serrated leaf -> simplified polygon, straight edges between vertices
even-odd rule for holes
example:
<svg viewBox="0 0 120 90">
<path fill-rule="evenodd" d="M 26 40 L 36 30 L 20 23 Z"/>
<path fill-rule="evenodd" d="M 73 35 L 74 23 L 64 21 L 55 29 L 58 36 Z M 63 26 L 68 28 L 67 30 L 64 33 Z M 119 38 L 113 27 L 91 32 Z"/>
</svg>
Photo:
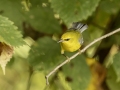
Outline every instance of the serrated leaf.
<svg viewBox="0 0 120 90">
<path fill-rule="evenodd" d="M 22 22 L 26 20 L 25 19 L 24 15 L 22 11 L 22 5 L 20 0 L 0 0 L 0 7 L 1 15 L 6 16 L 7 17 L 15 23 L 15 25 L 17 25 L 20 29 L 21 31 L 22 29 Z"/>
<path fill-rule="evenodd" d="M 50 0 L 52 8 L 54 9 L 54 11 L 58 13 L 64 22 L 68 25 L 73 22 L 84 20 L 88 18 L 88 16 L 92 15 L 92 14 L 95 10 L 98 5 L 100 0 L 69 0 L 71 1 L 67 0 Z"/>
<path fill-rule="evenodd" d="M 41 38 L 36 42 L 32 48 L 32 50 L 31 50 L 28 58 L 29 62 L 34 68 L 36 70 L 44 70 L 48 71 L 52 69 L 59 63 L 63 60 L 61 56 L 62 56 L 60 53 L 60 48 L 59 44 L 55 41 L 54 42 L 51 38 L 47 37 L 42 37 L 44 38 Z"/>
<path fill-rule="evenodd" d="M 27 13 L 28 19 L 27 18 L 28 22 L 32 25 L 30 26 L 33 26 L 37 31 L 46 33 L 50 34 L 57 33 L 61 33 L 61 29 L 58 21 L 56 20 L 58 19 L 55 19 L 53 11 L 50 7 L 50 6 L 47 0 L 39 0 L 37 1 L 33 0 L 31 1 L 32 7 L 30 10 L 31 11 Z"/>
<path fill-rule="evenodd" d="M 27 44 L 23 41 L 22 36 L 22 35 L 18 30 L 17 32 L 17 28 L 14 24 L 13 26 L 13 22 L 9 20 L 8 19 L 8 18 L 1 16 L 0 17 L 0 42 L 3 42 L 14 47 L 18 47 L 22 45 Z"/>
<path fill-rule="evenodd" d="M 111 14 L 112 13 L 117 13 L 120 9 L 120 0 L 101 0 L 100 4 L 100 8 L 105 11 Z"/>
<path fill-rule="evenodd" d="M 63 66 L 63 73 L 64 73 L 66 77 L 66 82 L 67 80 L 70 86 L 71 86 L 72 90 L 86 90 L 90 82 L 91 74 L 89 68 L 86 63 L 85 61 L 85 57 L 81 55 L 82 56 L 78 56 L 74 59 L 76 60 L 69 61 L 71 62 L 67 64 L 68 65 Z"/>
<path fill-rule="evenodd" d="M 113 67 L 117 76 L 117 81 L 120 81 L 120 52 L 116 54 L 115 54 L 113 58 Z"/>
<path fill-rule="evenodd" d="M 107 76 L 106 80 L 107 79 L 106 81 L 108 86 L 110 90 L 119 90 L 120 88 L 120 82 L 115 81 L 117 80 L 117 76 L 114 70 L 114 67 L 112 66 L 111 65 L 108 69 Z"/>
</svg>

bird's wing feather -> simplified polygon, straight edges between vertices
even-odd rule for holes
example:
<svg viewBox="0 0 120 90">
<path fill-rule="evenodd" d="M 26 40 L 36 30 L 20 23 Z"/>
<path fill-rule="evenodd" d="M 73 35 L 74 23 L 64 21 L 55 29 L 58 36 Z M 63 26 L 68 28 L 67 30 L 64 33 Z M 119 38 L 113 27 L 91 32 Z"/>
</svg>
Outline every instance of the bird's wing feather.
<svg viewBox="0 0 120 90">
<path fill-rule="evenodd" d="M 68 29 L 71 30 L 79 30 L 81 33 L 89 27 L 87 26 L 89 25 L 78 22 L 73 22 L 72 25 L 72 27 Z"/>
</svg>

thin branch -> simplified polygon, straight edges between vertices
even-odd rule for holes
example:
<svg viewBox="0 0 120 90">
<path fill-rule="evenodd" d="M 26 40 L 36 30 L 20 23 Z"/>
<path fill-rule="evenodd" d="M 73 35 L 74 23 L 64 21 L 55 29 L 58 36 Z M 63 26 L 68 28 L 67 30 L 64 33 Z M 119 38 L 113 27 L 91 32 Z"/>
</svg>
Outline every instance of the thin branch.
<svg viewBox="0 0 120 90">
<path fill-rule="evenodd" d="M 55 68 L 48 74 L 45 76 L 46 80 L 46 84 L 49 85 L 49 80 L 48 80 L 51 75 L 57 71 L 57 70 L 68 62 L 70 61 L 80 54 L 84 52 L 91 46 L 97 42 L 101 40 L 114 34 L 118 32 L 120 32 L 120 28 L 117 29 L 111 32 L 96 39 L 89 44 L 81 50 L 72 56 L 71 57 L 60 64 Z"/>
</svg>

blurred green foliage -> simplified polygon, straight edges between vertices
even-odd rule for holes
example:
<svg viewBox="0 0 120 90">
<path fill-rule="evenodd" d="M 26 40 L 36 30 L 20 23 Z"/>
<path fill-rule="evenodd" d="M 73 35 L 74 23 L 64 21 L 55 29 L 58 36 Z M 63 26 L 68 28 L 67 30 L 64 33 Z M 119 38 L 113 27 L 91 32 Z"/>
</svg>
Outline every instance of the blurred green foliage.
<svg viewBox="0 0 120 90">
<path fill-rule="evenodd" d="M 58 65 L 63 62 L 66 58 L 60 54 L 60 46 L 57 42 L 62 34 L 69 28 L 71 23 L 76 21 L 84 22 L 88 24 L 89 28 L 83 33 L 84 41 L 83 47 L 87 45 L 95 39 L 120 27 L 120 0 L 0 0 L 0 41 L 10 45 L 14 47 L 14 55 L 10 62 L 7 64 L 5 77 L 0 69 L 0 90 L 102 90 L 119 90 L 120 82 L 120 54 L 119 50 L 120 44 L 120 32 L 99 42 L 92 46 L 83 54 L 78 56 L 68 63 L 62 67 L 56 72 L 50 76 L 49 81 L 50 85 L 46 87 L 45 75 L 51 71 Z M 65 52 L 66 55 L 71 56 L 76 52 L 72 53 Z M 91 57 L 92 61 L 91 60 L 85 61 Z M 90 64 L 94 62 L 94 64 Z"/>
</svg>

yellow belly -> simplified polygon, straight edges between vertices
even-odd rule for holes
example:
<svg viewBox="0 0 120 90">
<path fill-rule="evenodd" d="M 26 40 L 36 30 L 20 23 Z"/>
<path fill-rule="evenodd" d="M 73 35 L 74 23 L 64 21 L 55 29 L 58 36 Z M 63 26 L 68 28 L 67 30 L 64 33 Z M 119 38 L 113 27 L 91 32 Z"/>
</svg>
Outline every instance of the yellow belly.
<svg viewBox="0 0 120 90">
<path fill-rule="evenodd" d="M 81 47 L 80 43 L 78 43 L 74 44 L 74 42 L 72 45 L 72 42 L 69 46 L 67 43 L 67 45 L 64 43 L 61 44 L 61 49 L 62 49 L 61 53 L 64 53 L 64 51 L 73 52 L 77 50 Z"/>
</svg>

